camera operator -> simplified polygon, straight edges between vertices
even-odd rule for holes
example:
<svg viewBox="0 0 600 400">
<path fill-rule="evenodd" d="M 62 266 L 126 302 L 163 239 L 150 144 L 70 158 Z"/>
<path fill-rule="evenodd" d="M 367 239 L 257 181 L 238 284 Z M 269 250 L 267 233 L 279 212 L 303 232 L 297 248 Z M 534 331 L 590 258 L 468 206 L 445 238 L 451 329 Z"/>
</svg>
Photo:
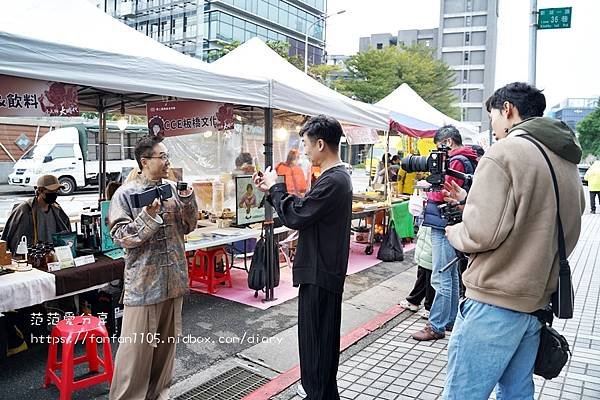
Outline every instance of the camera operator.
<svg viewBox="0 0 600 400">
<path fill-rule="evenodd" d="M 554 185 L 549 167 L 541 151 L 530 141 L 522 137 L 527 134 L 544 149 L 556 174 L 560 199 L 559 213 L 564 231 L 567 256 L 574 248 L 580 233 L 581 218 L 585 205 L 584 193 L 579 179 L 577 164 L 581 157 L 581 149 L 573 132 L 561 121 L 542 117 L 546 104 L 545 98 L 541 91 L 525 83 L 513 83 L 497 90 L 486 102 L 494 134 L 499 141 L 491 147 L 481 159 L 463 210 L 463 222 L 446 228 L 448 240 L 457 249 L 471 254 L 470 264 L 463 276 L 467 298 L 460 303 L 455 327 L 449 344 L 447 376 L 443 395 L 443 399 L 487 399 L 496 385 L 498 399 L 534 399 L 533 369 L 540 340 L 540 321 L 532 313 L 549 305 L 551 294 L 557 289 L 559 265 L 557 212 Z M 454 185 L 446 185 L 446 196 L 459 200 L 467 194 Z"/>
<path fill-rule="evenodd" d="M 184 235 L 195 229 L 198 213 L 195 197 L 191 189 L 177 190 L 173 181 L 162 181 L 168 176 L 170 164 L 167 149 L 160 136 L 146 136 L 139 140 L 135 148 L 135 157 L 141 171 L 139 177 L 121 186 L 115 193 L 111 201 L 109 212 L 109 225 L 114 242 L 126 249 L 124 280 L 124 310 L 121 335 L 124 339 L 120 344 L 116 355 L 114 373 L 109 398 L 114 399 L 167 399 L 173 371 L 175 352 L 175 337 L 181 333 L 181 312 L 183 295 L 188 291 L 188 276 L 184 245 Z M 153 203 L 142 208 L 134 208 L 131 196 L 159 186 L 165 182 L 171 185 L 174 195 L 166 200 L 155 198 Z"/>
<path fill-rule="evenodd" d="M 459 295 L 459 272 L 457 267 L 453 266 L 443 271 L 444 267 L 456 257 L 456 251 L 447 240 L 444 230 L 446 222 L 441 216 L 438 206 L 444 203 L 443 192 L 428 192 L 428 196 L 423 225 L 432 228 L 431 238 L 432 246 L 433 269 L 431 283 L 436 292 L 434 300 L 430 310 L 429 321 L 425 328 L 412 334 L 413 339 L 420 341 L 437 340 L 445 337 L 445 331 L 452 330 L 458 307 Z M 439 129 L 434 136 L 434 143 L 439 146 L 444 145 L 450 148 L 449 157 L 449 168 L 467 174 L 473 174 L 476 166 L 477 155 L 472 148 L 462 145 L 462 138 L 457 128 L 450 124 Z M 467 185 L 462 180 L 446 175 L 445 182 L 454 182 L 468 190 Z"/>
</svg>

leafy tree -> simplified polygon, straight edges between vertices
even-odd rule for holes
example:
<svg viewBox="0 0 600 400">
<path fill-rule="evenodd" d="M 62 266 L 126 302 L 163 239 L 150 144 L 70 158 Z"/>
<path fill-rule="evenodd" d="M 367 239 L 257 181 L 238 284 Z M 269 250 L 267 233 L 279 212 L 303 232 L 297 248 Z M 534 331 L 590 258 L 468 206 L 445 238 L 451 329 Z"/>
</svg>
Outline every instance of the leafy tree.
<svg viewBox="0 0 600 400">
<path fill-rule="evenodd" d="M 459 108 L 451 105 L 457 101 L 449 90 L 454 84 L 454 72 L 443 62 L 434 57 L 433 49 L 420 44 L 410 45 L 399 48 L 391 46 L 381 50 L 373 49 L 351 56 L 346 63 L 349 73 L 349 80 L 336 81 L 337 88 L 343 93 L 349 96 L 353 96 L 362 101 L 372 103 L 379 101 L 390 93 L 403 83 L 410 85 L 421 97 L 438 110 L 454 118 L 460 118 Z"/>
<path fill-rule="evenodd" d="M 576 126 L 583 152 L 584 157 L 590 154 L 597 156 L 600 156 L 600 98 L 598 108 L 581 120 Z"/>
<path fill-rule="evenodd" d="M 318 64 L 314 64 L 309 66 L 308 70 L 308 74 L 315 79 L 324 84 L 327 84 L 327 77 L 333 73 L 341 71 L 341 69 L 338 65 Z"/>
</svg>

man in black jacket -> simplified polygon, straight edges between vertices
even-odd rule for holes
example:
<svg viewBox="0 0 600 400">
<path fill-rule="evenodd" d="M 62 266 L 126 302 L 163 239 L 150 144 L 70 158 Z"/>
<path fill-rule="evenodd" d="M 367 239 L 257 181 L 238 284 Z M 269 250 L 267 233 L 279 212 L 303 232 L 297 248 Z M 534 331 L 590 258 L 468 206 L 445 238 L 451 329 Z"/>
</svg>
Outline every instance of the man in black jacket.
<svg viewBox="0 0 600 400">
<path fill-rule="evenodd" d="M 298 391 L 302 394 L 302 386 L 309 400 L 339 400 L 336 378 L 339 359 L 342 294 L 347 269 L 352 205 L 352 182 L 339 157 L 339 143 L 343 132 L 340 123 L 331 117 L 320 115 L 310 119 L 300 131 L 306 154 L 314 166 L 321 167 L 321 174 L 312 187 L 303 198 L 288 194 L 284 184 L 276 184 L 277 174 L 270 167 L 263 173 L 254 173 L 254 181 L 257 187 L 268 194 L 267 199 L 286 226 L 299 231 L 299 239 L 293 267 L 293 285 L 299 287 L 298 331 L 301 378 L 302 385 Z"/>
</svg>

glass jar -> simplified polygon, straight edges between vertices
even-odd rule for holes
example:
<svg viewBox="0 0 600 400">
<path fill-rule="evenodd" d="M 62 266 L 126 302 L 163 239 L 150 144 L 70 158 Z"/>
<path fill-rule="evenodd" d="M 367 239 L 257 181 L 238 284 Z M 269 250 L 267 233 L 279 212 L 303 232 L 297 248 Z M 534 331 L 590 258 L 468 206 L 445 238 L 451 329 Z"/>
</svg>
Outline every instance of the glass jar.
<svg viewBox="0 0 600 400">
<path fill-rule="evenodd" d="M 43 253 L 38 250 L 34 250 L 32 254 L 32 264 L 33 268 L 39 269 L 45 271 L 47 271 L 47 265 L 45 265 L 45 257 Z"/>
<path fill-rule="evenodd" d="M 44 253 L 46 267 L 49 263 L 57 262 L 58 260 L 54 248 L 51 244 L 48 244 L 44 246 Z"/>
</svg>

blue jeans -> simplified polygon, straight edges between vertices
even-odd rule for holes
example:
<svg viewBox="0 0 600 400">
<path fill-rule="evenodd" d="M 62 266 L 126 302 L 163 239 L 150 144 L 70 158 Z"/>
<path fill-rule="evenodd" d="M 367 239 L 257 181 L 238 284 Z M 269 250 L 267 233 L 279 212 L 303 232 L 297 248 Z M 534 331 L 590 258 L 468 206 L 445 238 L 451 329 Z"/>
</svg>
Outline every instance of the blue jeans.
<svg viewBox="0 0 600 400">
<path fill-rule="evenodd" d="M 431 238 L 432 242 L 432 257 L 433 265 L 431 279 L 431 285 L 436 291 L 433 303 L 430 311 L 429 322 L 433 330 L 439 333 L 444 333 L 446 326 L 453 325 L 456 318 L 459 298 L 459 274 L 457 264 L 453 265 L 443 273 L 438 272 L 456 256 L 455 250 L 450 244 L 443 229 L 432 228 Z"/>
<path fill-rule="evenodd" d="M 541 324 L 536 317 L 526 313 L 518 312 L 482 303 L 469 298 L 460 303 L 458 314 L 448 349 L 448 363 L 445 387 L 443 394 L 443 400 L 461 399 L 478 400 L 487 400 L 495 386 L 498 400 L 522 400 L 534 398 L 533 368 L 539 344 Z"/>
</svg>

